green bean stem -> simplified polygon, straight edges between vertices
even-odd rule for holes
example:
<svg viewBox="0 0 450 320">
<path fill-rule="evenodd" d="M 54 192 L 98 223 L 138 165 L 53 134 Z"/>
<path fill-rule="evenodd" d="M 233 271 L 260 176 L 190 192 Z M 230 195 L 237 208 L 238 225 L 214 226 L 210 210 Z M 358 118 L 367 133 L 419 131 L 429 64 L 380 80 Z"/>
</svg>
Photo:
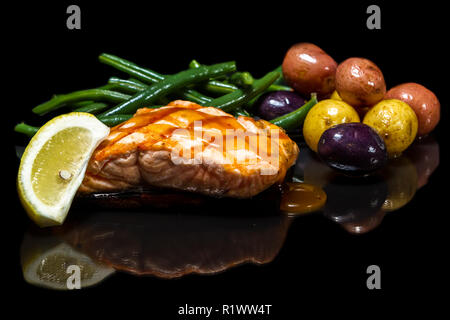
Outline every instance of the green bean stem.
<svg viewBox="0 0 450 320">
<path fill-rule="evenodd" d="M 316 94 L 311 94 L 311 99 L 307 102 L 301 107 L 291 112 L 277 118 L 270 120 L 270 122 L 286 130 L 291 130 L 300 127 L 303 123 L 305 119 L 307 114 L 316 103 L 318 102 Z"/>
</svg>

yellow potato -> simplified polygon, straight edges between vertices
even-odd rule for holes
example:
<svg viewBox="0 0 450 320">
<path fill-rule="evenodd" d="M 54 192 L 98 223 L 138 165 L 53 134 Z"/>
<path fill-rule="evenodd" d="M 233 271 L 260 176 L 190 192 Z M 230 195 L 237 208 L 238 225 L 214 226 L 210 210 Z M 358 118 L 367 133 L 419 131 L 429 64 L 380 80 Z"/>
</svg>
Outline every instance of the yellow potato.
<svg viewBox="0 0 450 320">
<path fill-rule="evenodd" d="M 304 122 L 303 131 L 304 138 L 307 144 L 313 151 L 317 152 L 317 146 L 321 136 L 324 131 L 337 124 L 355 122 L 361 122 L 357 112 L 348 104 L 342 101 L 330 99 L 326 99 L 319 102 L 309 111 Z"/>
<path fill-rule="evenodd" d="M 370 109 L 365 116 L 363 122 L 377 131 L 380 136 L 384 139 L 388 153 L 391 158 L 399 156 L 414 140 L 416 136 L 418 128 L 418 122 L 416 114 L 409 105 L 402 101 L 395 99 L 389 99 L 387 100 L 383 100 Z"/>
</svg>

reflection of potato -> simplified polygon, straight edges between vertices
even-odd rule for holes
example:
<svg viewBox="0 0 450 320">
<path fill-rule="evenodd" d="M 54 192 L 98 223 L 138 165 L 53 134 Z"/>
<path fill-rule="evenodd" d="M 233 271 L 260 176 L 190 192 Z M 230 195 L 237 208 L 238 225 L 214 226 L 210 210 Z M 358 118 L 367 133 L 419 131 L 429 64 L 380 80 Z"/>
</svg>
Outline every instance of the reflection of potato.
<svg viewBox="0 0 450 320">
<path fill-rule="evenodd" d="M 383 211 L 394 211 L 406 205 L 413 197 L 417 189 L 418 178 L 416 169 L 412 162 L 407 157 L 402 157 L 397 159 L 392 159 L 382 171 L 382 174 L 386 180 L 388 187 L 388 195 L 382 207 Z"/>
<path fill-rule="evenodd" d="M 341 224 L 344 229 L 350 233 L 355 234 L 363 234 L 368 232 L 374 229 L 380 225 L 386 213 L 381 210 L 375 214 L 367 217 L 363 220 L 345 222 Z"/>
<path fill-rule="evenodd" d="M 324 187 L 336 175 L 335 171 L 320 160 L 314 152 L 307 148 L 304 148 L 300 154 L 300 161 L 304 160 L 303 177 L 303 182 L 310 184 L 320 187 Z"/>
<path fill-rule="evenodd" d="M 39 235 L 28 232 L 24 238 L 21 249 L 21 260 L 24 279 L 29 283 L 41 287 L 59 290 L 68 290 L 66 282 L 68 278 L 71 274 L 66 272 L 69 265 L 76 265 L 80 267 L 80 282 L 81 288 L 92 286 L 102 281 L 109 275 L 115 271 L 111 268 L 103 266 L 96 263 L 90 258 L 74 249 L 63 241 L 48 233 Z"/>
<path fill-rule="evenodd" d="M 418 189 L 424 186 L 428 183 L 429 178 L 439 165 L 440 152 L 439 151 L 439 145 L 435 139 L 431 136 L 427 136 L 414 142 L 411 147 L 407 150 L 406 154 L 412 161 L 416 167 L 417 172 L 418 176 Z"/>
</svg>

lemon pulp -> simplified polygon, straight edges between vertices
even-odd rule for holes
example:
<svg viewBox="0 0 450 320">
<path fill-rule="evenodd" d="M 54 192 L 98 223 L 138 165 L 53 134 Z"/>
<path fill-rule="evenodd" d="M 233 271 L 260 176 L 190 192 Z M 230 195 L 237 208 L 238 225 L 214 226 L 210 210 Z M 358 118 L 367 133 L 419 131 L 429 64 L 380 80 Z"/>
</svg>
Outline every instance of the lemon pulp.
<svg viewBox="0 0 450 320">
<path fill-rule="evenodd" d="M 47 205 L 53 205 L 55 201 L 61 198 L 70 182 L 72 177 L 78 175 L 79 163 L 83 161 L 84 155 L 92 144 L 92 136 L 89 130 L 79 127 L 71 127 L 62 130 L 49 139 L 39 151 L 34 161 L 32 168 L 32 186 L 36 195 L 41 201 Z M 68 172 L 71 176 L 68 178 L 61 175 L 63 171 Z M 71 143 L 64 145 L 65 141 L 70 139 Z M 74 143 L 74 137 L 76 137 L 76 143 Z"/>
</svg>

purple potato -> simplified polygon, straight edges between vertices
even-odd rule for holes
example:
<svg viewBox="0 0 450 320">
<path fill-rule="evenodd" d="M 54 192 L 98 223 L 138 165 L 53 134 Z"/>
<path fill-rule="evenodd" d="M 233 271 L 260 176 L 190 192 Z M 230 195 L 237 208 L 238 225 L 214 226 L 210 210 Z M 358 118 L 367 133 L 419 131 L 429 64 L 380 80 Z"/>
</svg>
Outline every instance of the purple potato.
<svg viewBox="0 0 450 320">
<path fill-rule="evenodd" d="M 382 138 L 370 127 L 362 123 L 343 123 L 330 128 L 323 133 L 319 141 L 318 148 L 319 157 L 328 165 L 333 168 L 350 175 L 364 175 L 375 171 L 386 165 L 388 158 L 386 147 Z"/>
<path fill-rule="evenodd" d="M 274 92 L 269 92 L 263 95 L 259 98 L 256 114 L 261 118 L 267 120 L 271 120 L 278 117 L 293 111 L 297 109 L 305 104 L 305 100 L 301 96 L 294 92 L 288 91 L 272 91 Z"/>
</svg>

